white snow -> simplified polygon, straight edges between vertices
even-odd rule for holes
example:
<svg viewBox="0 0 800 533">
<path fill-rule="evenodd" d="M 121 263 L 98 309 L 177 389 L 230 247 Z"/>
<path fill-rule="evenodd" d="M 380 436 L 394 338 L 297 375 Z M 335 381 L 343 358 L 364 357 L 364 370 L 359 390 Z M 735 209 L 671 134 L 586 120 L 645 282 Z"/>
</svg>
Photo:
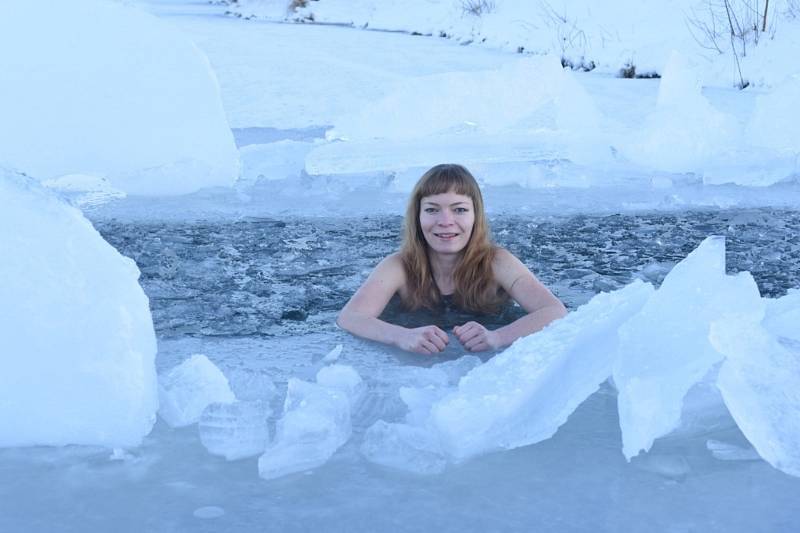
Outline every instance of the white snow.
<svg viewBox="0 0 800 533">
<path fill-rule="evenodd" d="M 129 194 L 163 195 L 188 193 L 204 187 L 232 185 L 238 175 L 238 156 L 222 105 L 216 77 L 203 53 L 173 26 L 129 4 L 95 0 L 77 0 L 73 2 L 3 2 L 0 12 L 0 70 L 4 74 L 0 107 L 0 162 L 45 181 L 71 174 L 88 174 L 107 178 L 113 187 Z"/>
<path fill-rule="evenodd" d="M 160 405 L 158 414 L 170 427 L 181 427 L 190 425 L 199 421 L 204 409 L 212 403 L 232 403 L 236 398 L 230 388 L 228 380 L 218 367 L 203 354 L 195 354 L 190 357 L 164 374 L 159 375 L 158 386 Z"/>
<path fill-rule="evenodd" d="M 65 204 L 33 180 L 0 168 L 0 272 L 0 362 L 0 446 L 55 445 L 79 444 L 118 447 L 138 446 L 153 426 L 158 405 L 155 364 L 156 341 L 147 298 L 138 283 L 139 271 L 133 261 L 119 254 L 78 210 Z"/>
<path fill-rule="evenodd" d="M 749 272 L 727 277 L 725 270 L 725 242 L 723 237 L 710 237 L 671 270 L 660 287 L 637 314 L 619 328 L 619 354 L 614 365 L 613 378 L 619 392 L 618 401 L 624 453 L 628 460 L 643 450 L 649 450 L 655 439 L 679 427 L 683 398 L 694 384 L 700 381 L 723 356 L 707 341 L 711 322 L 731 320 L 739 316 L 758 324 L 763 316 L 763 304 L 755 282 Z"/>
<path fill-rule="evenodd" d="M 642 131 L 631 131 L 635 141 L 623 151 L 633 162 L 653 169 L 676 173 L 697 171 L 701 173 L 708 161 L 723 155 L 725 150 L 738 142 L 739 126 L 732 116 L 715 109 L 701 93 L 701 86 L 697 69 L 678 53 L 673 51 L 664 67 L 655 108 L 647 119 Z"/>
</svg>

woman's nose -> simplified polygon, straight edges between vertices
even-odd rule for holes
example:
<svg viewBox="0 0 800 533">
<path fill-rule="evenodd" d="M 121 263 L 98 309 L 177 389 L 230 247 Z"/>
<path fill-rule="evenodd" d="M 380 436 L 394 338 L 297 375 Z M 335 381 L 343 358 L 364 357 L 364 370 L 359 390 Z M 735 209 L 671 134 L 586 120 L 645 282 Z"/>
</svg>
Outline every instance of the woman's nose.
<svg viewBox="0 0 800 533">
<path fill-rule="evenodd" d="M 445 210 L 440 212 L 437 223 L 441 225 L 449 225 L 453 223 L 454 219 L 452 213 Z"/>
</svg>

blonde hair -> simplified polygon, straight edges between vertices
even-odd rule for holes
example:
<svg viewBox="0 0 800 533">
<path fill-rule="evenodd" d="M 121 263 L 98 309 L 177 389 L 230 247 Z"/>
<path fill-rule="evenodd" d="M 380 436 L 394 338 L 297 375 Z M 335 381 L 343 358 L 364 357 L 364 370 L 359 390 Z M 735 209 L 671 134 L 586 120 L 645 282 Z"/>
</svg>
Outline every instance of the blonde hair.
<svg viewBox="0 0 800 533">
<path fill-rule="evenodd" d="M 474 177 L 465 167 L 455 164 L 442 164 L 433 167 L 424 174 L 416 184 L 409 200 L 404 220 L 403 241 L 400 254 L 408 281 L 408 290 L 403 299 L 405 306 L 413 311 L 422 307 L 435 309 L 441 304 L 442 296 L 434 280 L 429 257 L 429 249 L 420 225 L 420 204 L 424 197 L 450 192 L 466 196 L 472 200 L 474 208 L 474 224 L 470 238 L 462 253 L 454 274 L 454 303 L 462 309 L 474 312 L 487 313 L 495 312 L 509 296 L 494 281 L 492 265 L 497 247 L 492 242 L 480 189 Z"/>
</svg>

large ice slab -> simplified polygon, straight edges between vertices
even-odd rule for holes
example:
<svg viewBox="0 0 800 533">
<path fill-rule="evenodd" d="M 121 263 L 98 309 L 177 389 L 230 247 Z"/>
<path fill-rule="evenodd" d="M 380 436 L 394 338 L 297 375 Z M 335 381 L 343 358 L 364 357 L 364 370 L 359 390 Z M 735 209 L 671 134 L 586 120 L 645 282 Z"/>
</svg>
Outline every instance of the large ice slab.
<svg viewBox="0 0 800 533">
<path fill-rule="evenodd" d="M 763 316 L 763 304 L 752 276 L 745 272 L 732 277 L 725 274 L 725 242 L 723 237 L 709 237 L 671 270 L 660 287 L 639 312 L 619 328 L 619 355 L 614 366 L 613 377 L 619 392 L 618 404 L 623 440 L 623 454 L 629 459 L 643 450 L 649 450 L 655 439 L 679 427 L 683 400 L 690 388 L 701 380 L 723 357 L 708 341 L 709 329 L 712 322 L 740 317 L 758 323 Z"/>
<path fill-rule="evenodd" d="M 159 376 L 158 384 L 160 404 L 158 415 L 171 427 L 181 427 L 193 424 L 199 421 L 204 409 L 212 403 L 231 403 L 237 399 L 230 388 L 228 380 L 220 370 L 204 354 L 195 354 L 167 372 Z"/>
<path fill-rule="evenodd" d="M 138 283 L 139 271 L 133 261 L 121 255 L 107 243 L 78 210 L 61 202 L 31 179 L 0 169 L 0 340 L 0 446 L 87 444 L 118 447 L 137 446 L 152 427 L 158 405 L 155 364 L 156 342 L 148 300 Z"/>
<path fill-rule="evenodd" d="M 782 344 L 759 324 L 742 317 L 738 319 L 716 321 L 711 326 L 710 340 L 714 347 L 726 356 L 718 377 L 717 385 L 730 412 L 739 427 L 761 457 L 775 467 L 790 475 L 800 476 L 800 349 L 792 349 Z"/>
<path fill-rule="evenodd" d="M 3 74 L 3 96 L 0 101 L 0 161 L 45 181 L 67 174 L 87 174 L 107 178 L 114 187 L 130 194 L 184 194 L 207 186 L 230 186 L 238 176 L 238 153 L 222 107 L 217 80 L 204 54 L 190 41 L 170 25 L 130 5 L 119 2 L 80 0 L 65 2 L 3 2 L 0 7 L 0 70 Z M 31 39 L 31 35 L 48 37 Z"/>
<path fill-rule="evenodd" d="M 440 438 L 443 448 L 454 461 L 460 461 L 477 454 L 500 449 L 509 449 L 541 441 L 552 436 L 579 404 L 595 391 L 610 375 L 617 347 L 616 329 L 643 306 L 652 293 L 652 286 L 638 280 L 624 288 L 610 293 L 601 293 L 579 309 L 536 334 L 520 339 L 509 348 L 461 378 L 457 391 L 435 404 L 431 411 L 430 423 Z"/>
</svg>

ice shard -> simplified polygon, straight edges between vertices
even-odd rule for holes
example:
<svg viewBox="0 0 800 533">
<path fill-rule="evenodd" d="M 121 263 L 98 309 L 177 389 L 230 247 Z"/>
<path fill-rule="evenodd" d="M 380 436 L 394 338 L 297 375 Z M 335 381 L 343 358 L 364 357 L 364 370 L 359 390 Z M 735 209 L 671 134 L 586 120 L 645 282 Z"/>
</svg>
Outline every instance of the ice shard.
<svg viewBox="0 0 800 533">
<path fill-rule="evenodd" d="M 760 325 L 746 320 L 721 320 L 712 324 L 710 338 L 714 347 L 726 356 L 718 377 L 717 385 L 730 412 L 740 429 L 762 458 L 779 470 L 794 476 L 800 476 L 800 349 L 790 347 L 780 342 Z"/>
<path fill-rule="evenodd" d="M 506 350 L 461 378 L 457 389 L 433 406 L 428 423 L 438 436 L 443 448 L 452 461 L 458 462 L 478 454 L 501 449 L 509 449 L 541 441 L 552 436 L 574 410 L 610 376 L 617 351 L 616 328 L 643 307 L 653 291 L 652 285 L 637 281 L 620 290 L 597 295 L 587 304 L 541 331 L 519 340 Z"/>
<path fill-rule="evenodd" d="M 701 380 L 724 357 L 708 342 L 710 323 L 740 315 L 751 321 L 759 322 L 763 314 L 763 306 L 757 286 L 748 272 L 728 277 L 725 272 L 725 242 L 723 237 L 708 237 L 667 275 L 661 286 L 638 313 L 619 328 L 619 355 L 612 375 L 619 392 L 618 406 L 623 439 L 623 452 L 627 459 L 650 449 L 655 439 L 679 427 L 683 400 L 690 388 Z"/>
</svg>

